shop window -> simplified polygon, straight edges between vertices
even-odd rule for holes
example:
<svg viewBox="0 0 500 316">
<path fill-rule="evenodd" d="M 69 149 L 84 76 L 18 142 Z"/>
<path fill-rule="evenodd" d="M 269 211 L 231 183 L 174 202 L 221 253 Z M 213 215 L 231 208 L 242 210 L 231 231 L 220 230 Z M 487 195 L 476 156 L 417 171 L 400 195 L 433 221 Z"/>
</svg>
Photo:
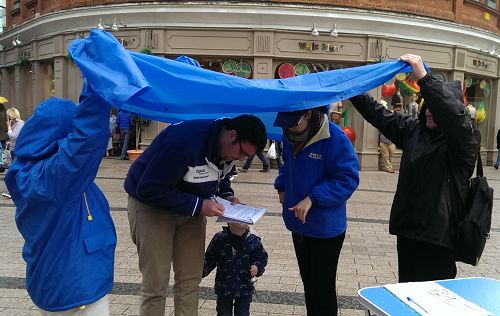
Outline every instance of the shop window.
<svg viewBox="0 0 500 316">
<path fill-rule="evenodd" d="M 488 123 L 488 116 L 491 111 L 491 84 L 490 80 L 485 79 L 468 75 L 466 75 L 464 80 L 465 94 L 464 100 L 466 104 L 471 104 L 476 110 L 475 121 L 478 126 L 480 131 L 482 135 L 486 135 L 487 131 Z M 486 146 L 487 137 L 482 137 L 481 143 L 482 142 L 481 146 Z"/>
<path fill-rule="evenodd" d="M 314 63 L 306 62 L 283 62 L 278 64 L 275 70 L 275 79 L 283 79 L 305 74 L 312 73 L 316 73 L 330 70 L 346 68 L 353 67 L 353 65 L 341 64 L 335 64 L 315 62 Z"/>
<path fill-rule="evenodd" d="M 309 62 L 299 61 L 295 62 L 291 61 L 287 61 L 276 64 L 275 73 L 274 75 L 275 79 L 284 79 L 311 73 L 317 73 L 325 71 L 352 67 L 356 65 L 313 62 Z M 353 115 L 355 111 L 350 101 L 348 100 L 341 100 L 341 101 L 325 105 L 328 107 L 330 120 L 344 127 L 352 127 L 353 123 Z"/>
<path fill-rule="evenodd" d="M 198 59 L 202 68 L 224 73 L 248 79 L 252 78 L 253 71 L 252 69 L 251 62 L 243 59 L 229 58 L 202 58 Z"/>
</svg>

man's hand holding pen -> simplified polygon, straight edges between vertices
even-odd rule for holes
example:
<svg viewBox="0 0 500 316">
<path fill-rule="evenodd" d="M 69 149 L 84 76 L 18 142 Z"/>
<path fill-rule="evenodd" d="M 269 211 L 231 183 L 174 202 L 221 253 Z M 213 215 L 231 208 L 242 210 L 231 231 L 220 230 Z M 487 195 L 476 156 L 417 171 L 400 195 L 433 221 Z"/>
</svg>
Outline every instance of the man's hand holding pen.
<svg viewBox="0 0 500 316">
<path fill-rule="evenodd" d="M 202 207 L 200 213 L 208 217 L 218 216 L 222 216 L 224 213 L 224 207 L 223 205 L 218 203 L 215 197 L 210 198 L 212 199 L 205 199 L 204 198 Z"/>
</svg>

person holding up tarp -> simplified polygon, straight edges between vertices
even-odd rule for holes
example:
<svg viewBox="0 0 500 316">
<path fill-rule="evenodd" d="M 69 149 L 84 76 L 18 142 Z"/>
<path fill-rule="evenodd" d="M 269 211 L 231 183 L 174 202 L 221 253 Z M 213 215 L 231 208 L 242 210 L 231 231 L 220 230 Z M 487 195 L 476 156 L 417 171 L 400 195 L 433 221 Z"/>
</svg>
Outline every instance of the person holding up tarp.
<svg viewBox="0 0 500 316">
<path fill-rule="evenodd" d="M 139 266 L 142 276 L 140 314 L 146 316 L 163 316 L 171 266 L 175 273 L 174 294 L 175 315 L 197 315 L 198 310 L 199 288 L 203 270 L 205 245 L 206 217 L 223 215 L 224 207 L 217 202 L 217 198 L 223 198 L 235 204 L 239 202 L 230 186 L 229 176 L 236 160 L 242 161 L 255 153 L 264 149 L 267 141 L 266 130 L 263 124 L 256 116 L 242 115 L 231 119 L 203 120 L 193 120 L 171 125 L 162 131 L 132 165 L 125 181 L 124 188 L 129 195 L 128 209 L 131 237 L 137 248 L 139 259 Z"/>
<path fill-rule="evenodd" d="M 16 157 L 5 177 L 5 182 L 16 206 L 16 224 L 24 240 L 22 255 L 26 263 L 26 288 L 32 300 L 44 315 L 109 315 L 108 292 L 113 288 L 114 257 L 116 234 L 106 198 L 94 182 L 101 160 L 104 155 L 109 134 L 108 128 L 110 105 L 94 94 L 85 84 L 77 107 L 72 101 L 55 98 L 48 99 L 37 106 L 32 116 L 27 120 L 16 141 Z"/>
<path fill-rule="evenodd" d="M 345 236 L 347 219 L 346 214 L 346 202 L 359 184 L 358 169 L 358 161 L 351 142 L 337 124 L 329 122 L 325 107 L 289 112 L 279 112 L 273 125 L 283 128 L 284 137 L 283 146 L 283 155 L 284 163 L 280 169 L 274 185 L 279 194 L 279 200 L 283 207 L 283 218 L 287 229 L 291 231 L 295 251 L 304 288 L 307 312 L 307 316 L 322 315 L 337 315 L 336 282 L 336 272 L 340 253 Z"/>
<path fill-rule="evenodd" d="M 423 281 L 454 278 L 457 272 L 454 255 L 454 248 L 462 246 L 454 243 L 458 220 L 463 217 L 469 184 L 480 145 L 480 133 L 466 111 L 459 81 L 444 82 L 426 71 L 420 56 L 407 54 L 400 57 L 401 60 L 410 64 L 413 70 L 412 74 L 420 87 L 422 95 L 425 100 L 417 119 L 395 112 L 390 112 L 368 94 L 356 96 L 350 99 L 354 106 L 366 120 L 379 130 L 399 148 L 403 150 L 398 184 L 391 211 L 389 229 L 390 233 L 397 236 L 399 282 Z"/>
</svg>

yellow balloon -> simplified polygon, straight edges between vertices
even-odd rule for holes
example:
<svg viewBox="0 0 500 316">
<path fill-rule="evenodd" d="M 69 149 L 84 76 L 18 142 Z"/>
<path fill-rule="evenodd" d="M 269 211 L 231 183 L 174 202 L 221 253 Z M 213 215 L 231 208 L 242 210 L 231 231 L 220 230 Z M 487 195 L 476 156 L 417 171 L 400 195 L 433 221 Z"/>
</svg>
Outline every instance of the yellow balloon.
<svg viewBox="0 0 500 316">
<path fill-rule="evenodd" d="M 484 121 L 486 117 L 486 113 L 484 109 L 481 109 L 476 112 L 476 117 L 475 119 L 477 124 L 478 124 Z"/>
</svg>

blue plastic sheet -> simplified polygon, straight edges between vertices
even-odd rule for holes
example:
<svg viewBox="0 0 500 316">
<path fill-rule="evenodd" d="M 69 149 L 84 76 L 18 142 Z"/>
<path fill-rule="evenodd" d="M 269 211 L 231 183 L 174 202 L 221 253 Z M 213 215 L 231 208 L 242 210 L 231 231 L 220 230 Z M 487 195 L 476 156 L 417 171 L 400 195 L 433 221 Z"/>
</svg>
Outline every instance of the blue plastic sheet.
<svg viewBox="0 0 500 316">
<path fill-rule="evenodd" d="M 160 57 L 127 51 L 111 34 L 101 30 L 92 30 L 87 38 L 74 40 L 69 47 L 70 54 L 95 92 L 114 106 L 146 118 L 166 122 L 176 122 L 184 120 L 204 118 L 231 117 L 243 113 L 255 114 L 263 119 L 270 139 L 281 139 L 281 130 L 272 126 L 277 111 L 292 111 L 325 105 L 348 98 L 378 87 L 400 72 L 411 72 L 411 67 L 405 62 L 393 60 L 364 66 L 308 74 L 286 79 L 245 79 L 196 67 L 191 65 Z"/>
</svg>

